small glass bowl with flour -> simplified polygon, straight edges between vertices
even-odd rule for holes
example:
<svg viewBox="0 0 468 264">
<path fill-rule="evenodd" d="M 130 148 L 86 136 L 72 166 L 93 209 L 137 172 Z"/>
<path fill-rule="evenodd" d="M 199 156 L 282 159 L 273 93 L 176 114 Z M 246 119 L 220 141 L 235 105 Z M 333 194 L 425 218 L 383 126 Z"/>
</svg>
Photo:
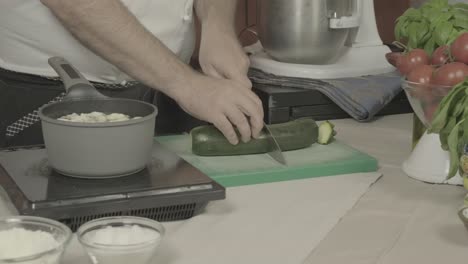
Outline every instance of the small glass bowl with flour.
<svg viewBox="0 0 468 264">
<path fill-rule="evenodd" d="M 94 264 L 104 264 L 108 263 L 119 264 L 123 264 L 136 263 L 141 264 L 150 263 L 156 252 L 156 250 L 160 244 L 165 232 L 164 227 L 159 222 L 147 218 L 131 216 L 119 216 L 117 217 L 105 217 L 90 221 L 80 226 L 76 233 L 79 241 L 86 251 Z"/>
<path fill-rule="evenodd" d="M 71 230 L 63 224 L 53 220 L 41 217 L 27 216 L 13 216 L 9 217 L 0 217 L 0 263 L 42 264 L 57 264 L 61 261 L 64 251 L 72 236 Z"/>
</svg>

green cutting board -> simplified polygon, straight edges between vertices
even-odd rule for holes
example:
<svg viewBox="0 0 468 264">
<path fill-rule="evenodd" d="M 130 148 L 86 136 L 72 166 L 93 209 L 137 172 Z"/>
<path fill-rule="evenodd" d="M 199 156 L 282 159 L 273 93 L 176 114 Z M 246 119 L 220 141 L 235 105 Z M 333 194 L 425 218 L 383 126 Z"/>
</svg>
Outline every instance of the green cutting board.
<svg viewBox="0 0 468 264">
<path fill-rule="evenodd" d="M 278 163 L 267 154 L 244 155 L 230 156 L 202 157 L 195 155 L 191 152 L 191 139 L 189 135 L 185 134 L 183 135 L 167 136 L 155 137 L 157 141 L 174 152 L 223 186 L 228 187 L 271 182 L 318 177 L 363 172 L 372 172 L 377 170 L 378 164 L 376 159 L 349 146 L 338 141 L 336 141 L 328 145 L 323 145 L 315 144 L 305 149 L 283 152 L 287 163 L 287 167 Z"/>
</svg>

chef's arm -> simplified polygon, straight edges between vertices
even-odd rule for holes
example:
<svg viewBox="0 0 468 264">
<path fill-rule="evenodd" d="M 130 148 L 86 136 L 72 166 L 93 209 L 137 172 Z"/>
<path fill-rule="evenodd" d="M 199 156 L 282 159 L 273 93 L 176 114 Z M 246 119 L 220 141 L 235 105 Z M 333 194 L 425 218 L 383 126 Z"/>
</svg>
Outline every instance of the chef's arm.
<svg viewBox="0 0 468 264">
<path fill-rule="evenodd" d="M 218 78 L 226 78 L 238 82 L 245 88 L 250 89 L 252 85 L 247 75 L 250 63 L 248 56 L 245 53 L 238 39 L 235 28 L 235 16 L 237 4 L 237 0 L 195 0 L 195 12 L 201 23 L 201 37 L 199 54 L 198 58 L 203 72 L 210 76 Z"/>
<path fill-rule="evenodd" d="M 212 25 L 223 26 L 226 30 L 230 30 L 235 33 L 235 26 L 234 28 L 237 0 L 195 0 L 195 11 L 201 23 L 203 29 L 203 25 Z"/>
<path fill-rule="evenodd" d="M 114 0 L 41 0 L 77 39 L 82 42 L 85 46 L 137 80 L 151 87 L 158 89 L 174 99 L 187 112 L 197 118 L 214 124 L 226 137 L 231 143 L 235 144 L 239 142 L 235 128 L 240 132 L 242 141 L 248 141 L 252 136 L 257 137 L 263 126 L 263 110 L 261 101 L 254 93 L 241 87 L 238 83 L 231 80 L 213 78 L 197 73 L 181 61 L 167 47 L 148 31 L 139 22 L 120 1 Z M 211 17 L 212 13 L 207 9 L 206 16 Z"/>
<path fill-rule="evenodd" d="M 188 82 L 195 73 L 190 67 L 181 61 L 159 40 L 148 31 L 144 27 L 128 10 L 120 1 L 112 0 L 41 0 L 77 39 L 90 49 L 134 78 L 151 87 L 156 87 L 171 97 L 176 98 L 183 95 L 185 87 L 189 87 Z"/>
</svg>

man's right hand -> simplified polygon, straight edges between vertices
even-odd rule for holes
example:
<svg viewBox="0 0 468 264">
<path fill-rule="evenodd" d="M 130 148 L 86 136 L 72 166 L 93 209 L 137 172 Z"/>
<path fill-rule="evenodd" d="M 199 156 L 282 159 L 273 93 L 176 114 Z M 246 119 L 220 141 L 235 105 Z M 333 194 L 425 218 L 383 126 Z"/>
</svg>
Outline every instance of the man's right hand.
<svg viewBox="0 0 468 264">
<path fill-rule="evenodd" d="M 186 87 L 176 100 L 181 107 L 188 113 L 197 118 L 211 123 L 220 130 L 231 144 L 237 144 L 239 141 L 235 129 L 239 131 L 242 141 L 246 142 L 253 138 L 258 137 L 263 127 L 263 109 L 261 100 L 249 89 L 245 88 L 238 82 L 226 79 L 215 78 L 199 74 L 194 74 L 191 79 L 190 83 L 190 87 Z"/>
</svg>

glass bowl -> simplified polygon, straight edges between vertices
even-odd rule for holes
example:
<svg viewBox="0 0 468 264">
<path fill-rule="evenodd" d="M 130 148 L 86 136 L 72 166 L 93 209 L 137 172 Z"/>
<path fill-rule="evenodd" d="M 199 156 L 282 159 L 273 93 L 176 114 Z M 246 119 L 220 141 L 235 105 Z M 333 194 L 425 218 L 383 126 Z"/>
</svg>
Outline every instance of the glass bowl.
<svg viewBox="0 0 468 264">
<path fill-rule="evenodd" d="M 41 217 L 27 216 L 0 217 L 0 239 L 6 240 L 8 244 L 2 245 L 0 249 L 0 263 L 30 263 L 53 264 L 60 263 L 65 249 L 72 237 L 72 232 L 67 226 L 57 221 Z"/>
<path fill-rule="evenodd" d="M 102 264 L 111 263 L 115 264 L 120 263 L 137 263 L 141 264 L 150 263 L 164 235 L 165 231 L 164 227 L 159 222 L 147 218 L 131 216 L 119 216 L 117 217 L 105 217 L 90 221 L 80 226 L 76 233 L 79 241 L 86 251 L 92 262 Z"/>
<path fill-rule="evenodd" d="M 409 102 L 412 107 L 414 112 L 426 127 L 429 127 L 432 121 L 433 115 L 443 98 L 449 93 L 452 88 L 451 86 L 446 86 L 430 84 L 424 84 L 412 82 L 406 80 L 402 80 L 402 87 L 406 94 Z"/>
</svg>

